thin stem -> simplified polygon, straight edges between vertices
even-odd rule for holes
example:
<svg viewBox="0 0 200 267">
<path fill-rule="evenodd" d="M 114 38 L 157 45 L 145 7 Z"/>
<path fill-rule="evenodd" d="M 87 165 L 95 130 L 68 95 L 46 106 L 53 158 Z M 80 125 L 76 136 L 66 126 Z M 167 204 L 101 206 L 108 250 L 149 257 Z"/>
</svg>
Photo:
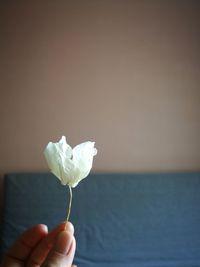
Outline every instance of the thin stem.
<svg viewBox="0 0 200 267">
<path fill-rule="evenodd" d="M 70 199 L 69 204 L 67 217 L 66 222 L 70 221 L 69 220 L 71 210 L 72 198 L 72 190 L 70 185 L 69 187 L 70 195 Z"/>
</svg>

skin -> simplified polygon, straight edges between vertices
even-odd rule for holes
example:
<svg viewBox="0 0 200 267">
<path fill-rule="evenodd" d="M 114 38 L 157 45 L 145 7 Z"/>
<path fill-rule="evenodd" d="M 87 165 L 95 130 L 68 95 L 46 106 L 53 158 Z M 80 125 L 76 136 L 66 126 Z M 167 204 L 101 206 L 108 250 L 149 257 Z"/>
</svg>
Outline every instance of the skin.
<svg viewBox="0 0 200 267">
<path fill-rule="evenodd" d="M 58 225 L 55 229 L 48 233 L 47 225 L 39 224 L 29 229 L 20 236 L 13 245 L 8 251 L 5 256 L 1 267 L 65 267 L 77 267 L 72 264 L 74 257 L 75 252 L 76 244 L 74 236 L 74 229 L 73 225 L 69 222 Z"/>
</svg>

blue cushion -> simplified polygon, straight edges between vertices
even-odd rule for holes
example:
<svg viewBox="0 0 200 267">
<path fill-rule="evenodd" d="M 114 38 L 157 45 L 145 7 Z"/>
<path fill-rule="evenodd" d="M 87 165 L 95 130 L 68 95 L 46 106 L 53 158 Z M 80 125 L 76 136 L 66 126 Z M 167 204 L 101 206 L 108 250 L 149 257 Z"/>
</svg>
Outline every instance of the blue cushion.
<svg viewBox="0 0 200 267">
<path fill-rule="evenodd" d="M 75 262 L 78 266 L 85 267 L 173 267 L 186 267 L 200 266 L 200 173 L 170 173 L 168 174 L 91 174 L 73 190 L 73 197 L 72 210 L 70 219 L 75 227 L 75 234 L 77 241 L 77 248 Z M 69 196 L 68 188 L 61 185 L 59 181 L 51 174 L 43 173 L 7 174 L 5 180 L 5 192 L 1 242 L 3 253 L 17 236 L 27 228 L 38 223 L 46 223 L 50 229 L 66 218 Z"/>
</svg>

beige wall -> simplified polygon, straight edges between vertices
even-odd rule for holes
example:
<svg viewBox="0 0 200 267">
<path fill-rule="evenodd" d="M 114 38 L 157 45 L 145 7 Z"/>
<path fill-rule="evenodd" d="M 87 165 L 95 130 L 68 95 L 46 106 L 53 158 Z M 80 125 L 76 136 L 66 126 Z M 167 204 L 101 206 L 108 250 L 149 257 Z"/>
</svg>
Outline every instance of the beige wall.
<svg viewBox="0 0 200 267">
<path fill-rule="evenodd" d="M 42 152 L 48 141 L 56 141 L 63 135 L 67 136 L 69 143 L 73 145 L 86 140 L 94 140 L 99 151 L 94 166 L 94 171 L 192 171 L 200 169 L 200 51 L 200 34 L 199 30 L 200 20 L 200 1 L 138 1 L 85 0 L 73 1 L 12 1 L 1 2 L 1 31 L 0 54 L 1 74 L 0 121 L 1 125 L 0 136 L 0 172 L 2 177 L 5 172 L 22 171 L 40 171 L 48 170 Z"/>
</svg>

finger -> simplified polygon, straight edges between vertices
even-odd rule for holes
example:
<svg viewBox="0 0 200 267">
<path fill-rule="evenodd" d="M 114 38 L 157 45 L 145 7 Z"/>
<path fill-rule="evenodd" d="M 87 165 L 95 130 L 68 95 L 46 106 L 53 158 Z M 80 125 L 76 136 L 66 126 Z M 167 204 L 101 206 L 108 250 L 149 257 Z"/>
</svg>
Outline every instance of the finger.
<svg viewBox="0 0 200 267">
<path fill-rule="evenodd" d="M 68 252 L 68 257 L 73 259 L 74 257 L 75 252 L 76 248 L 76 241 L 73 235 L 72 243 Z"/>
<path fill-rule="evenodd" d="M 65 229 L 64 227 L 65 231 L 68 231 L 72 233 L 73 236 L 74 234 L 74 227 L 72 223 L 68 221 L 66 222 L 65 223 Z"/>
<path fill-rule="evenodd" d="M 59 225 L 42 240 L 35 248 L 30 256 L 28 261 L 27 263 L 27 267 L 32 267 L 40 265 L 43 263 L 47 256 L 55 241 L 55 239 L 59 232 L 63 231 L 65 229 L 73 235 L 74 233 L 74 229 L 73 225 L 69 222 L 66 223 L 66 222 Z"/>
<path fill-rule="evenodd" d="M 3 266 L 11 266 L 17 263 L 19 264 L 21 262 L 27 259 L 29 256 L 34 247 L 47 235 L 48 231 L 47 226 L 45 225 L 39 224 L 41 225 L 37 225 L 23 233 L 16 241 L 13 246 L 9 249 L 5 257 L 3 262 Z"/>
<path fill-rule="evenodd" d="M 55 244 L 49 254 L 47 258 L 43 264 L 42 267 L 71 267 L 73 261 L 75 250 L 75 239 L 73 235 L 70 232 L 66 231 L 62 231 L 58 236 L 56 240 Z"/>
</svg>

